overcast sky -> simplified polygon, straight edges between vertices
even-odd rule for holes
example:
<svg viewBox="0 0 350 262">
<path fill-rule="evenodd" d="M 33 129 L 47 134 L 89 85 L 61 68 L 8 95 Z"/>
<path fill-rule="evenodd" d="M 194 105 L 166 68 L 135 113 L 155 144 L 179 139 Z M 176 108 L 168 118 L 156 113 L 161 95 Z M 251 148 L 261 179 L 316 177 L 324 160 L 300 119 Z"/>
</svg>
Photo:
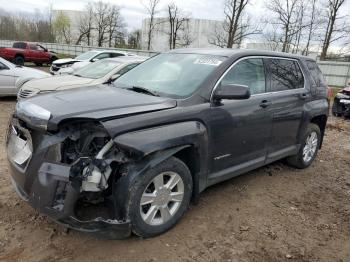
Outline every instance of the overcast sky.
<svg viewBox="0 0 350 262">
<path fill-rule="evenodd" d="M 10 0 L 12 1 L 4 0 L 0 0 L 0 7 L 8 11 L 19 11 L 32 12 L 36 9 L 44 10 L 46 8 L 52 3 L 54 9 L 75 10 L 83 10 L 86 4 L 92 0 Z M 192 17 L 197 18 L 220 20 L 223 20 L 223 0 L 172 0 L 180 7 L 187 12 L 191 13 Z M 122 6 L 122 14 L 129 29 L 135 29 L 141 27 L 142 18 L 146 17 L 145 10 L 141 3 L 141 0 L 104 0 L 104 2 L 108 2 Z M 255 12 L 261 13 L 264 0 L 252 0 L 252 6 L 248 9 Z M 160 0 L 159 8 L 164 8 L 171 0 Z"/>
</svg>

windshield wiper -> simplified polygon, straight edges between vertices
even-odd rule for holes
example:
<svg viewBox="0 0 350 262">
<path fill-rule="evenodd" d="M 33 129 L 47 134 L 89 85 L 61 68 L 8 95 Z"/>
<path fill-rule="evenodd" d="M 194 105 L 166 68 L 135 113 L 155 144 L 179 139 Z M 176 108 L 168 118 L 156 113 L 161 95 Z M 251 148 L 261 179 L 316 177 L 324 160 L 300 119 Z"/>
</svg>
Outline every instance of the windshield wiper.
<svg viewBox="0 0 350 262">
<path fill-rule="evenodd" d="M 137 92 L 139 92 L 147 94 L 154 96 L 160 97 L 159 96 L 156 92 L 155 92 L 151 90 L 144 87 L 137 86 L 133 86 L 125 89 L 130 90 Z"/>
</svg>

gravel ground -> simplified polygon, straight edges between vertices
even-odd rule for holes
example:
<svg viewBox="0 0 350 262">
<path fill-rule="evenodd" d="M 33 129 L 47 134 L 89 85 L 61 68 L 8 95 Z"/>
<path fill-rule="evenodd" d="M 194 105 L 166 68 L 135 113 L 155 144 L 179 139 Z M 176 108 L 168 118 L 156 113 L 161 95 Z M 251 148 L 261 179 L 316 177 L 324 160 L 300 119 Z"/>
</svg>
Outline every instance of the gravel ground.
<svg viewBox="0 0 350 262">
<path fill-rule="evenodd" d="M 106 261 L 284 261 L 350 261 L 350 121 L 330 118 L 327 128 L 324 145 L 313 165 L 305 170 L 296 170 L 279 162 L 211 187 L 202 193 L 199 204 L 191 208 L 177 226 L 170 231 L 158 237 L 146 240 L 134 237 L 124 240 L 101 240 L 88 235 L 65 229 L 37 213 L 19 198 L 11 188 L 4 144 L 4 139 L 8 118 L 14 107 L 16 101 L 8 99 L 1 99 L 0 106 L 0 261 Z"/>
</svg>

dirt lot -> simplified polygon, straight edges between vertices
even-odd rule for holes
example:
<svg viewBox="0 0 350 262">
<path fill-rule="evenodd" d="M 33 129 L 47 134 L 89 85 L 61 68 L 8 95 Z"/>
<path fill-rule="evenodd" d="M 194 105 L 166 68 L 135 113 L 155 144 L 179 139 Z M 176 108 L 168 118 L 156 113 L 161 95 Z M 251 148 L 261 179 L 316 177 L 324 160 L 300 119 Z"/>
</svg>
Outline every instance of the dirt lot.
<svg viewBox="0 0 350 262">
<path fill-rule="evenodd" d="M 210 188 L 202 194 L 199 204 L 191 207 L 187 214 L 173 230 L 159 237 L 144 240 L 136 237 L 120 241 L 102 240 L 72 231 L 68 231 L 38 214 L 18 197 L 11 188 L 5 152 L 3 144 L 8 117 L 14 107 L 14 100 L 2 100 L 0 102 L 0 141 L 1 145 L 0 168 L 0 261 L 95 261 L 99 260 L 108 261 L 269 261 L 350 261 L 350 122 L 339 119 L 330 119 L 323 148 L 313 165 L 308 170 L 295 170 L 280 163 L 276 163 Z"/>
</svg>

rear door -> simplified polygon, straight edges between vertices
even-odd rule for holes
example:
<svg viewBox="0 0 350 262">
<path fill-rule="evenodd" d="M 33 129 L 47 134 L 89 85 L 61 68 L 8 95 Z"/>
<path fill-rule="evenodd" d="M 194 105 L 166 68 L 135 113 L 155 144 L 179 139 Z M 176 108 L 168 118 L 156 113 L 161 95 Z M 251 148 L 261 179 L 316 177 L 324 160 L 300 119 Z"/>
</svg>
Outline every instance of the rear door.
<svg viewBox="0 0 350 262">
<path fill-rule="evenodd" d="M 277 58 L 267 58 L 266 63 L 268 68 L 269 76 L 268 92 L 270 92 L 270 98 L 272 102 L 271 108 L 273 125 L 272 126 L 272 135 L 269 142 L 268 155 L 268 161 L 272 161 L 280 158 L 289 155 L 296 150 L 297 138 L 303 113 L 303 108 L 306 102 L 311 99 L 310 91 L 306 87 L 304 76 L 302 70 L 298 61 L 293 59 Z"/>
</svg>

